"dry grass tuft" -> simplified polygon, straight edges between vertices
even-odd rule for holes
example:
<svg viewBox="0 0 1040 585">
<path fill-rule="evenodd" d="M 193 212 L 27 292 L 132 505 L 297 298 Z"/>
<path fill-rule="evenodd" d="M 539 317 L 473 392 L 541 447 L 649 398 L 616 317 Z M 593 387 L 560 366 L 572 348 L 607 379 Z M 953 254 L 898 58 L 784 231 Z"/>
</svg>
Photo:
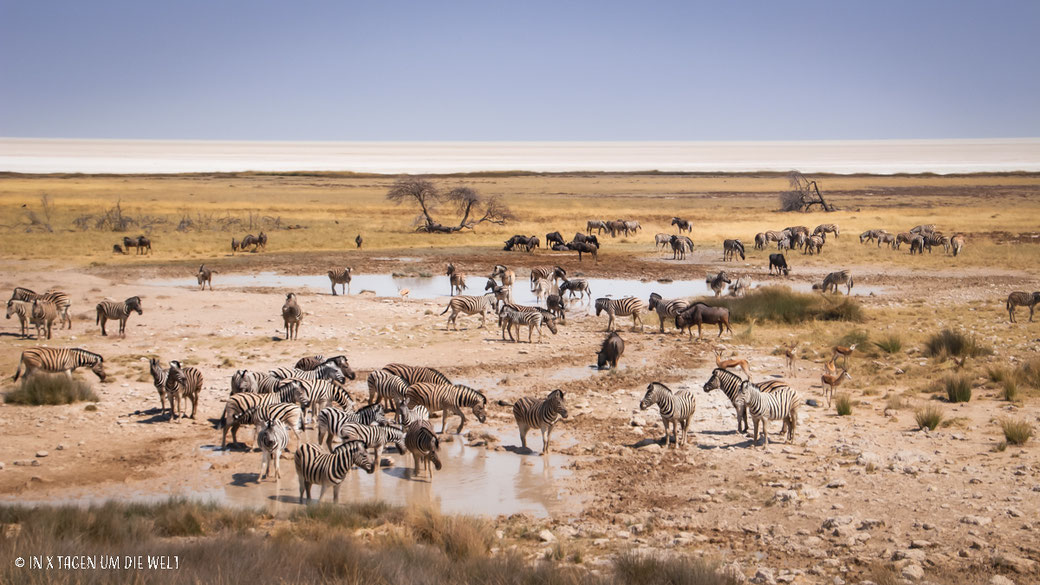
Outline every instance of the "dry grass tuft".
<svg viewBox="0 0 1040 585">
<path fill-rule="evenodd" d="M 69 404 L 81 401 L 97 402 L 99 399 L 92 389 L 89 383 L 77 378 L 69 378 L 62 374 L 35 373 L 24 379 L 17 388 L 5 394 L 4 401 L 10 404 L 35 405 L 54 405 Z"/>
</svg>

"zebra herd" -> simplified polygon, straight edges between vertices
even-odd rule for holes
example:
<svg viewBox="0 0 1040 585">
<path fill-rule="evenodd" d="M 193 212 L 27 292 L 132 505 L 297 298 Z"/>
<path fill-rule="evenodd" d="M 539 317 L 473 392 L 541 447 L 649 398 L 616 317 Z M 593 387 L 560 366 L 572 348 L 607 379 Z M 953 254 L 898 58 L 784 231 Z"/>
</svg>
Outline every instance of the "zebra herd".
<svg viewBox="0 0 1040 585">
<path fill-rule="evenodd" d="M 6 319 L 16 316 L 20 323 L 20 333 L 23 338 L 28 337 L 27 324 L 35 325 L 36 329 L 36 339 L 52 339 L 52 326 L 55 321 L 60 321 L 62 329 L 72 329 L 72 322 L 70 314 L 71 300 L 67 293 L 57 290 L 49 290 L 42 294 L 24 287 L 16 287 L 7 304 Z M 102 336 L 107 336 L 106 324 L 110 320 L 119 321 L 119 334 L 125 337 L 126 323 L 131 313 L 144 314 L 140 297 L 135 296 L 122 301 L 104 300 L 96 305 L 96 324 L 100 326 Z"/>
<path fill-rule="evenodd" d="M 966 240 L 964 234 L 955 234 L 951 237 L 946 236 L 932 224 L 923 224 L 914 227 L 907 231 L 893 234 L 882 228 L 869 229 L 860 234 L 860 243 L 876 242 L 878 249 L 883 244 L 887 244 L 893 250 L 899 250 L 903 244 L 908 244 L 911 256 L 922 254 L 926 250 L 931 253 L 933 247 L 941 246 L 947 254 L 958 256 L 963 249 Z"/>
</svg>

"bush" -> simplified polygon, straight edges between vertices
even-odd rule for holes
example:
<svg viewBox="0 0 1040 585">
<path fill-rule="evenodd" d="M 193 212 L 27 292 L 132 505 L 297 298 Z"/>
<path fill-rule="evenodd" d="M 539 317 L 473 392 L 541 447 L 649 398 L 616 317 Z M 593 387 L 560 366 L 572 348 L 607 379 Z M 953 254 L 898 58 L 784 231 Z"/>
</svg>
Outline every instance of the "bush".
<svg viewBox="0 0 1040 585">
<path fill-rule="evenodd" d="M 852 414 L 852 398 L 846 393 L 837 393 L 834 398 L 837 414 L 840 416 L 847 416 Z"/>
<path fill-rule="evenodd" d="M 1025 443 L 1032 437 L 1033 431 L 1032 425 L 1027 420 L 1013 420 L 1005 418 L 999 421 L 1006 440 L 1008 444 L 1017 445 L 1021 445 Z"/>
<path fill-rule="evenodd" d="M 6 403 L 29 405 L 55 405 L 68 404 L 80 401 L 90 401 L 95 402 L 99 400 L 88 382 L 75 378 L 71 379 L 62 374 L 51 374 L 37 373 L 23 379 L 19 386 L 14 390 L 7 393 L 4 398 Z"/>
<path fill-rule="evenodd" d="M 1002 391 L 1002 398 L 1007 401 L 1012 402 L 1017 400 L 1019 391 L 1017 381 L 1013 378 L 1008 378 L 1001 383 Z"/>
<path fill-rule="evenodd" d="M 1034 359 L 1020 366 L 1017 370 L 1018 378 L 1025 384 L 1035 389 L 1040 389 L 1040 359 Z"/>
<path fill-rule="evenodd" d="M 935 430 L 943 420 L 944 413 L 942 408 L 937 405 L 928 405 L 915 411 L 915 419 L 920 429 L 924 429 Z"/>
<path fill-rule="evenodd" d="M 490 524 L 483 519 L 460 516 L 446 516 L 428 508 L 417 508 L 409 511 L 406 521 L 412 529 L 418 541 L 439 546 L 452 560 L 459 560 L 487 554 L 494 541 L 494 534 Z"/>
<path fill-rule="evenodd" d="M 875 346 L 885 353 L 890 354 L 894 354 L 899 352 L 902 350 L 903 344 L 901 338 L 898 334 L 889 334 L 889 335 L 874 343 Z"/>
<path fill-rule="evenodd" d="M 401 515 L 400 510 L 385 502 L 379 501 L 350 503 L 345 505 L 340 504 L 322 503 L 307 506 L 292 513 L 289 518 L 295 522 L 312 522 L 325 527 L 336 527 L 354 529 L 373 526 L 388 521 L 399 520 Z"/>
<path fill-rule="evenodd" d="M 942 383 L 950 402 L 966 402 L 970 401 L 972 394 L 972 386 L 970 377 L 962 375 L 952 375 L 944 377 Z"/>
<path fill-rule="evenodd" d="M 842 302 L 836 303 L 820 295 L 798 293 L 785 286 L 766 286 L 750 291 L 745 297 L 709 299 L 709 304 L 729 308 L 731 322 L 767 321 L 794 324 L 812 320 L 829 320 L 862 321 L 864 317 L 862 309 L 857 302 L 846 297 Z"/>
<path fill-rule="evenodd" d="M 975 357 L 992 354 L 992 350 L 979 344 L 974 336 L 967 335 L 962 332 L 944 328 L 940 333 L 932 335 L 926 342 L 923 354 L 929 357 L 937 357 L 944 360 L 950 357 Z"/>
<path fill-rule="evenodd" d="M 640 555 L 633 553 L 625 553 L 615 559 L 615 574 L 616 580 L 627 585 L 655 585 L 663 582 L 672 585 L 734 585 L 738 582 L 734 577 L 720 573 L 717 567 L 703 560 L 682 557 L 668 558 Z"/>
</svg>

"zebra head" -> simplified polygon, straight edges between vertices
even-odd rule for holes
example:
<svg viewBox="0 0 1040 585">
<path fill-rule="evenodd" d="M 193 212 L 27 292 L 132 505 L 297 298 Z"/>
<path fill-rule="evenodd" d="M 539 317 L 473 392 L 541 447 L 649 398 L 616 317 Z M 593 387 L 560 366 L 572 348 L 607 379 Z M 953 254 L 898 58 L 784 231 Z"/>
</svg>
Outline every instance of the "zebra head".
<svg viewBox="0 0 1040 585">
<path fill-rule="evenodd" d="M 640 401 L 639 406 L 641 410 L 646 410 L 654 404 L 658 402 L 661 389 L 667 390 L 667 387 L 660 383 L 655 381 L 650 383 L 647 387 L 647 391 L 642 400 Z"/>
<path fill-rule="evenodd" d="M 663 298 L 657 293 L 651 293 L 648 304 L 648 311 L 654 311 Z"/>
<path fill-rule="evenodd" d="M 340 355 L 324 361 L 323 365 L 327 365 L 335 367 L 338 371 L 348 379 L 352 380 L 356 380 L 356 374 L 350 366 L 346 356 Z M 344 383 L 344 380 L 336 380 L 341 383 Z"/>
<path fill-rule="evenodd" d="M 473 413 L 480 423 L 485 423 L 487 418 L 486 409 L 487 399 L 485 395 L 473 389 L 469 389 L 476 394 L 479 399 L 474 402 L 472 409 Z"/>
<path fill-rule="evenodd" d="M 143 313 L 140 297 L 134 296 L 129 298 L 124 302 L 128 309 L 136 312 L 140 315 L 144 314 Z"/>
<path fill-rule="evenodd" d="M 606 309 L 605 308 L 610 299 L 606 298 L 597 298 L 595 304 L 596 316 L 600 316 L 601 312 Z"/>
<path fill-rule="evenodd" d="M 553 273 L 553 278 L 558 278 L 563 279 L 566 275 L 566 270 L 559 266 L 555 266 Z"/>
<path fill-rule="evenodd" d="M 106 373 L 104 369 L 103 359 L 101 356 L 97 356 L 97 361 L 92 365 L 91 370 L 99 379 L 99 381 L 104 382 L 106 379 Z"/>
<path fill-rule="evenodd" d="M 549 393 L 547 400 L 553 407 L 558 414 L 563 418 L 567 418 L 568 414 L 564 402 L 564 392 L 560 389 L 555 389 Z"/>
<path fill-rule="evenodd" d="M 704 384 L 703 389 L 706 392 L 710 392 L 711 390 L 720 389 L 721 387 L 721 382 L 719 374 L 720 369 L 716 368 L 713 372 L 711 378 Z"/>
<path fill-rule="evenodd" d="M 556 321 L 556 316 L 549 312 L 539 309 L 543 316 L 543 322 L 553 335 L 556 335 L 558 332 Z"/>
<path fill-rule="evenodd" d="M 373 473 L 377 462 L 373 461 L 369 456 L 368 451 L 363 441 L 351 441 L 346 443 L 346 447 L 339 447 L 349 449 L 351 464 L 365 470 L 369 475 Z"/>
</svg>

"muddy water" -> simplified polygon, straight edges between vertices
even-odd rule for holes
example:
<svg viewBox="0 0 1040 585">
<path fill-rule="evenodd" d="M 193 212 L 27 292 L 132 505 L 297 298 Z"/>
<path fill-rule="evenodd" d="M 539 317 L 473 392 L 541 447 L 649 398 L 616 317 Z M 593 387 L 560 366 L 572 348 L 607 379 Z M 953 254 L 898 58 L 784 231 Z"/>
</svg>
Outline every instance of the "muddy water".
<svg viewBox="0 0 1040 585">
<path fill-rule="evenodd" d="M 659 281 L 648 280 L 588 278 L 589 286 L 594 297 L 614 297 L 634 296 L 647 299 L 653 291 L 665 298 L 677 298 L 708 295 L 713 294 L 703 279 L 691 280 Z M 396 277 L 390 274 L 354 274 L 349 291 L 350 295 L 369 291 L 380 297 L 397 297 L 407 288 L 409 298 L 430 299 L 450 296 L 450 285 L 447 276 L 421 277 L 416 276 Z M 243 288 L 278 288 L 330 293 L 331 289 L 328 277 L 324 275 L 286 275 L 273 272 L 262 272 L 253 274 L 223 274 L 214 279 L 218 287 Z M 518 278 L 513 294 L 515 302 L 522 304 L 536 304 L 536 298 L 530 290 L 529 281 Z M 197 288 L 197 281 L 192 278 L 147 281 L 152 285 Z M 486 277 L 469 277 L 466 281 L 466 294 L 484 294 Z M 874 286 L 859 286 L 852 291 L 853 296 L 879 295 L 884 293 L 884 287 Z M 794 282 L 785 284 L 797 292 L 811 292 L 811 284 Z"/>
</svg>

